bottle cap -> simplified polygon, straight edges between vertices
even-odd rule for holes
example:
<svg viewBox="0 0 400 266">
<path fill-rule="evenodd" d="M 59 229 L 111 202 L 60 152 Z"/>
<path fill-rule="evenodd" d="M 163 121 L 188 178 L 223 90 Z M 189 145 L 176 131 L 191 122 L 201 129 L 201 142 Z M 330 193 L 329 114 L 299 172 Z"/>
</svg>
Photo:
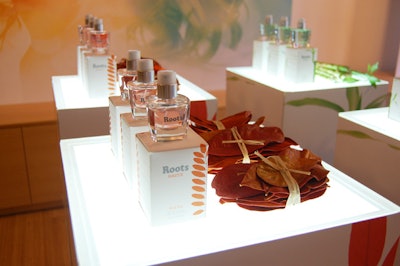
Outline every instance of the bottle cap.
<svg viewBox="0 0 400 266">
<path fill-rule="evenodd" d="M 177 88 L 176 75 L 175 71 L 169 70 L 159 70 L 157 74 L 157 96 L 158 98 L 167 99 L 171 99 L 176 97 L 177 95 Z"/>
<path fill-rule="evenodd" d="M 141 59 L 141 52 L 138 50 L 128 50 L 128 60 L 136 60 Z"/>
<path fill-rule="evenodd" d="M 153 60 L 151 59 L 140 59 L 138 60 L 137 61 L 137 81 L 145 83 L 149 83 L 154 81 L 154 71 Z"/>
<path fill-rule="evenodd" d="M 141 59 L 141 52 L 138 50 L 128 50 L 128 57 L 126 61 L 126 69 L 131 71 L 132 70 L 136 70 L 138 68 L 137 65 L 137 60 Z"/>
<path fill-rule="evenodd" d="M 282 27 L 288 27 L 289 25 L 288 17 L 286 16 L 282 16 L 280 19 L 279 26 Z"/>
<path fill-rule="evenodd" d="M 273 16 L 271 15 L 267 15 L 265 18 L 265 24 L 268 25 L 272 25 L 273 23 Z"/>
<path fill-rule="evenodd" d="M 159 72 L 158 70 L 157 76 L 158 84 L 163 85 L 171 85 L 176 84 L 176 75 L 175 71 L 169 70 L 160 70 Z"/>
<path fill-rule="evenodd" d="M 96 31 L 103 31 L 103 19 L 99 18 L 96 18 L 94 25 L 95 32 Z"/>
<path fill-rule="evenodd" d="M 85 19 L 85 25 L 88 26 L 89 26 L 91 18 L 94 17 L 90 14 L 86 14 Z"/>
<path fill-rule="evenodd" d="M 298 29 L 306 29 L 306 22 L 304 18 L 300 18 L 298 21 L 297 26 Z"/>
<path fill-rule="evenodd" d="M 154 70 L 153 61 L 152 59 L 139 59 L 138 62 L 138 69 L 136 69 L 140 72 L 150 71 Z"/>
</svg>

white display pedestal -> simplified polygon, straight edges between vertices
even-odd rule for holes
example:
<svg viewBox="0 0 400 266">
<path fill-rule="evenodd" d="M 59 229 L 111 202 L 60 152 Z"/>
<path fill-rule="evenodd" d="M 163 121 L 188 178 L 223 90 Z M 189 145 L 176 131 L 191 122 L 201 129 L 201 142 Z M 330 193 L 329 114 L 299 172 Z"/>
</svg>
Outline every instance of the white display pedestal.
<svg viewBox="0 0 400 266">
<path fill-rule="evenodd" d="M 334 162 L 335 167 L 348 174 L 354 178 L 397 204 L 400 204 L 400 195 L 399 191 L 400 185 L 400 123 L 388 117 L 388 107 L 339 113 L 336 140 L 336 146 Z"/>
<path fill-rule="evenodd" d="M 78 76 L 52 76 L 53 91 L 58 115 L 60 139 L 106 135 L 110 134 L 109 119 L 109 98 L 90 98 L 88 94 L 83 87 L 81 80 Z M 191 113 L 202 118 L 210 120 L 216 118 L 217 108 L 217 98 L 202 89 L 189 81 L 178 75 L 177 76 L 180 84 L 178 93 L 185 95 L 191 100 Z"/>
<path fill-rule="evenodd" d="M 338 111 L 321 105 L 323 101 L 330 101 L 341 107 L 344 111 L 348 110 L 349 103 L 346 94 L 346 87 L 358 87 L 363 101 L 362 108 L 377 98 L 388 93 L 388 82 L 382 80 L 375 89 L 366 81 L 351 83 L 336 83 L 316 76 L 314 82 L 308 83 L 293 83 L 269 76 L 251 67 L 234 67 L 226 69 L 226 103 L 227 115 L 231 115 L 245 110 L 252 111 L 254 120 L 261 116 L 266 116 L 266 124 L 280 127 L 286 135 L 323 158 L 328 164 L 333 162 Z M 296 102 L 300 104 L 296 106 Z"/>
<path fill-rule="evenodd" d="M 318 198 L 304 202 L 291 208 L 264 212 L 250 211 L 239 207 L 235 204 L 220 204 L 219 199 L 209 182 L 207 192 L 207 217 L 203 219 L 156 227 L 150 226 L 119 168 L 115 157 L 112 153 L 108 136 L 61 140 L 61 147 L 75 247 L 79 265 L 151 265 L 164 263 L 168 265 L 261 265 L 269 264 L 274 265 L 347 265 L 350 255 L 353 259 L 355 255 L 348 246 L 357 247 L 354 243 L 354 231 L 375 217 L 386 225 L 386 231 L 380 227 L 377 234 L 386 236 L 382 254 L 378 261 L 383 261 L 400 235 L 400 207 L 396 205 L 327 164 L 323 164 L 329 171 L 329 187 L 324 195 Z M 212 181 L 211 175 L 208 182 Z"/>
</svg>

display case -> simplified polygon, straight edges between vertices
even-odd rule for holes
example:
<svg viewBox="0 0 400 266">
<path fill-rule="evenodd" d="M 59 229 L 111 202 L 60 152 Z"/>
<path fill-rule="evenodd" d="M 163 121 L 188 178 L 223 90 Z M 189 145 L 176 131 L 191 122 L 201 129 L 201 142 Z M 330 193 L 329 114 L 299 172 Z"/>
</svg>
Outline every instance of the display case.
<svg viewBox="0 0 400 266">
<path fill-rule="evenodd" d="M 83 87 L 81 80 L 78 76 L 53 76 L 52 79 L 53 90 L 57 111 L 60 135 L 60 139 L 83 137 L 106 135 L 110 134 L 109 115 L 109 97 L 99 98 L 92 98 Z M 217 98 L 179 75 L 176 75 L 180 84 L 179 89 L 179 93 L 188 97 L 191 101 L 191 113 L 203 119 L 215 119 L 217 110 Z"/>
<path fill-rule="evenodd" d="M 364 108 L 379 98 L 385 106 L 387 104 L 385 98 L 388 93 L 388 81 L 379 81 L 375 89 L 367 79 L 351 83 L 341 82 L 336 82 L 316 76 L 314 82 L 300 83 L 289 82 L 283 79 L 269 76 L 252 67 L 231 67 L 226 69 L 226 113 L 230 115 L 245 110 L 252 111 L 254 119 L 265 115 L 266 124 L 281 127 L 284 133 L 300 143 L 303 147 L 311 150 L 322 157 L 324 161 L 333 164 L 337 119 L 337 113 L 359 107 Z"/>
<path fill-rule="evenodd" d="M 389 118 L 388 114 L 389 108 L 386 107 L 367 110 L 363 110 L 339 113 L 338 123 L 336 137 L 336 143 L 334 163 L 335 167 L 348 174 L 359 181 L 397 204 L 400 204 L 400 193 L 397 191 L 400 186 L 399 170 L 400 154 L 400 122 Z"/>
<path fill-rule="evenodd" d="M 134 195 L 128 185 L 111 150 L 110 138 L 106 136 L 60 140 L 77 258 L 80 265 L 152 265 L 156 264 L 177 265 L 263 265 L 293 265 L 297 264 L 318 265 L 347 265 L 350 260 L 358 262 L 365 259 L 370 262 L 398 259 L 396 242 L 400 235 L 400 207 L 394 204 L 326 163 L 322 163 L 329 171 L 329 187 L 323 196 L 302 203 L 290 208 L 264 212 L 252 211 L 240 208 L 235 204 L 221 204 L 210 183 L 213 177 L 209 175 L 207 193 L 207 216 L 202 219 L 161 226 L 150 226 Z M 367 240 L 374 241 L 375 236 L 382 241 L 371 242 L 372 249 L 377 248 L 378 252 L 369 255 L 370 249 L 364 248 Z M 366 240 L 365 234 L 372 236 Z M 371 235 L 369 230 L 373 230 L 375 234 Z"/>
</svg>

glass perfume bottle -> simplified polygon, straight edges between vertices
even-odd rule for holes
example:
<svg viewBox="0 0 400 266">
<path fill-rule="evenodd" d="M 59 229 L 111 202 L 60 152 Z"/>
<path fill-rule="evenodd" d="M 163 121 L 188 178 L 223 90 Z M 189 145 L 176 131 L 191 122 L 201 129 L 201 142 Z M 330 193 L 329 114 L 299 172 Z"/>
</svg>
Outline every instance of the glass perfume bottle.
<svg viewBox="0 0 400 266">
<path fill-rule="evenodd" d="M 129 98 L 129 92 L 128 88 L 127 83 L 136 79 L 137 75 L 137 62 L 141 57 L 141 52 L 138 50 L 128 50 L 128 55 L 126 61 L 126 68 L 124 68 L 118 69 L 118 74 L 117 72 L 121 98 L 123 100 L 128 100 Z"/>
<path fill-rule="evenodd" d="M 137 75 L 136 80 L 130 81 L 128 83 L 129 97 L 133 118 L 147 118 L 146 101 L 147 97 L 157 94 L 157 81 L 155 81 L 153 59 L 139 59 L 137 63 Z"/>
<path fill-rule="evenodd" d="M 267 15 L 265 18 L 265 22 L 263 28 L 264 28 L 264 32 L 265 38 L 267 41 L 274 41 L 275 39 L 277 27 L 277 25 L 273 23 L 273 16 L 271 15 Z"/>
<path fill-rule="evenodd" d="M 148 117 L 151 135 L 153 140 L 157 142 L 180 140 L 185 138 L 187 134 L 188 122 L 190 111 L 190 101 L 187 97 L 177 93 L 178 89 L 178 85 L 176 79 L 176 72 L 169 70 L 160 70 L 157 74 L 157 95 L 148 98 L 147 108 L 148 106 Z"/>
<path fill-rule="evenodd" d="M 99 18 L 98 17 L 95 21 L 94 25 L 94 29 L 90 34 L 90 49 L 91 47 L 93 53 L 96 54 L 107 54 L 109 49 L 110 41 L 110 36 L 109 32 L 105 31 L 104 30 L 103 24 L 103 20 Z"/>
<path fill-rule="evenodd" d="M 90 37 L 91 33 L 94 29 L 94 24 L 96 19 L 97 18 L 92 15 L 89 15 L 88 18 L 88 26 L 83 29 L 83 41 L 84 45 L 88 48 L 90 48 Z"/>
<path fill-rule="evenodd" d="M 297 28 L 296 28 L 292 30 L 292 47 L 295 48 L 309 48 L 310 46 L 310 40 L 311 32 L 310 30 L 306 28 L 306 23 L 304 18 L 300 18 L 297 24 Z"/>
<path fill-rule="evenodd" d="M 280 19 L 279 25 L 276 32 L 276 42 L 279 44 L 290 44 L 291 42 L 292 32 L 290 27 L 289 26 L 289 20 L 287 16 L 282 16 Z"/>
<path fill-rule="evenodd" d="M 86 32 L 87 30 L 90 26 L 90 20 L 93 16 L 91 14 L 87 14 L 86 16 L 85 14 L 85 24 L 83 25 L 78 25 L 78 29 L 79 45 L 85 45 L 87 43 L 86 38 Z"/>
</svg>

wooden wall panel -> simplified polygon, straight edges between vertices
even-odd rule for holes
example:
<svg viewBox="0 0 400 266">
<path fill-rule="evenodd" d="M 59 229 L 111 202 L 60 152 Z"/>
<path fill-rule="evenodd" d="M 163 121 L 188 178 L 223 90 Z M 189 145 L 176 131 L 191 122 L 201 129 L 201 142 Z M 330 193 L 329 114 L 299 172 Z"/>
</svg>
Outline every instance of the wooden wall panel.
<svg viewBox="0 0 400 266">
<path fill-rule="evenodd" d="M 31 203 L 30 198 L 29 186 L 26 166 L 25 161 L 24 148 L 21 128 L 2 128 L 0 131 L 0 208 L 10 208 L 28 205 Z"/>
<path fill-rule="evenodd" d="M 22 128 L 25 147 L 27 165 L 29 176 L 32 199 L 32 204 L 36 204 L 57 201 L 61 201 L 65 202 L 66 193 L 65 192 L 65 185 L 63 176 L 58 134 L 58 128 L 56 123 L 47 124 L 30 126 L 25 126 Z"/>
</svg>

